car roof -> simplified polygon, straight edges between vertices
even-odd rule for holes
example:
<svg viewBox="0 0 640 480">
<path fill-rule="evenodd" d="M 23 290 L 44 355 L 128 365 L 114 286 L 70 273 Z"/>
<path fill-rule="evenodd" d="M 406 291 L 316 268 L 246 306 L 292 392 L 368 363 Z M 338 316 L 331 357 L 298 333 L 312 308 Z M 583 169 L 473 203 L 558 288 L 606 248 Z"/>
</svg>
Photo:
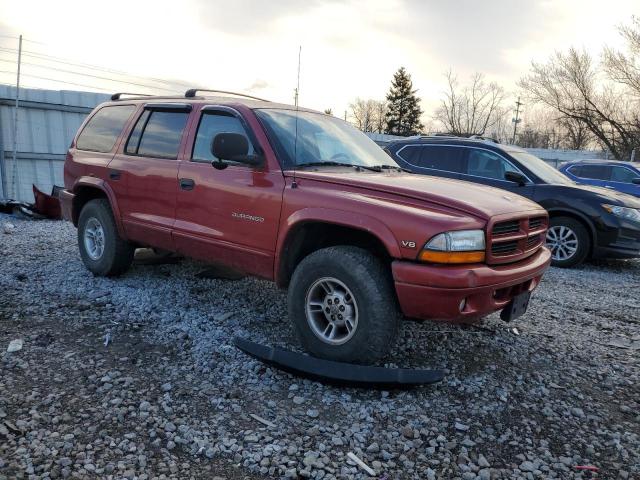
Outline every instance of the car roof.
<svg viewBox="0 0 640 480">
<path fill-rule="evenodd" d="M 636 162 L 625 161 L 611 160 L 575 160 L 573 161 L 569 161 L 564 164 L 565 167 L 576 165 L 622 165 L 631 167 L 636 169 L 640 169 L 640 163 Z"/>
<path fill-rule="evenodd" d="M 220 92 L 224 95 L 196 95 L 188 96 L 189 90 L 186 96 L 181 96 L 178 95 L 170 96 L 138 95 L 134 94 L 119 93 L 112 96 L 111 101 L 107 101 L 104 105 L 131 104 L 163 103 L 219 105 L 232 107 L 239 104 L 252 109 L 267 108 L 285 110 L 295 110 L 314 113 L 324 113 L 309 109 L 292 105 L 273 102 L 255 97 L 238 94 L 231 92 Z"/>
<path fill-rule="evenodd" d="M 428 136 L 418 136 L 408 137 L 390 142 L 386 147 L 393 147 L 411 144 L 420 144 L 424 145 L 435 144 L 443 144 L 452 145 L 471 146 L 487 148 L 488 147 L 495 150 L 507 152 L 523 152 L 526 150 L 510 145 L 504 145 L 490 139 L 482 138 L 469 138 L 444 135 L 430 135 Z"/>
</svg>

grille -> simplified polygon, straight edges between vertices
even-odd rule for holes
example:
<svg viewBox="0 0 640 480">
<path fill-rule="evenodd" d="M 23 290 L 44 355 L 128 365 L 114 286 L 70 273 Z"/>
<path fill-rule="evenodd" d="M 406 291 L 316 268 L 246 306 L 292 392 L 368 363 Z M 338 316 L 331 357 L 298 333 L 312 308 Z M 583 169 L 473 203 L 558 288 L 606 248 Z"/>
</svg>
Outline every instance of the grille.
<svg viewBox="0 0 640 480">
<path fill-rule="evenodd" d="M 536 246 L 540 243 L 541 239 L 541 235 L 535 235 L 528 238 L 526 244 L 526 249 L 528 250 Z"/>
<path fill-rule="evenodd" d="M 518 243 L 517 239 L 512 241 L 497 243 L 492 244 L 492 254 L 495 256 L 499 256 L 510 255 L 517 252 L 518 247 Z"/>
<path fill-rule="evenodd" d="M 544 217 L 536 217 L 534 218 L 530 218 L 529 221 L 529 229 L 532 230 L 540 228 L 543 224 L 544 220 Z"/>
<path fill-rule="evenodd" d="M 520 223 L 517 219 L 512 221 L 501 222 L 495 224 L 492 231 L 493 235 L 499 235 L 511 233 L 517 233 L 520 227 Z"/>
</svg>

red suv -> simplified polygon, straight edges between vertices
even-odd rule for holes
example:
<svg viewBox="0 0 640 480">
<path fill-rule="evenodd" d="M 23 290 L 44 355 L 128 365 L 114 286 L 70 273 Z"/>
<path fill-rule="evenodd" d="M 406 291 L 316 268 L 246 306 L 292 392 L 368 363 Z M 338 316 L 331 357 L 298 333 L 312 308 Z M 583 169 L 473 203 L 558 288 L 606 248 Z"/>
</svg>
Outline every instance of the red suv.
<svg viewBox="0 0 640 480">
<path fill-rule="evenodd" d="M 182 97 L 113 96 L 111 101 L 98 106 L 84 123 L 70 146 L 64 169 L 65 189 L 61 194 L 64 216 L 77 226 L 80 254 L 87 268 L 96 275 L 120 275 L 130 267 L 136 247 L 152 247 L 223 265 L 288 286 L 288 313 L 303 346 L 314 355 L 332 360 L 371 363 L 388 353 L 400 325 L 401 313 L 408 317 L 471 321 L 500 309 L 506 321 L 524 313 L 529 297 L 551 261 L 543 242 L 548 222 L 547 212 L 538 205 L 515 194 L 470 183 L 404 173 L 374 142 L 345 122 L 325 114 L 234 94 L 206 97 L 191 89 Z"/>
</svg>

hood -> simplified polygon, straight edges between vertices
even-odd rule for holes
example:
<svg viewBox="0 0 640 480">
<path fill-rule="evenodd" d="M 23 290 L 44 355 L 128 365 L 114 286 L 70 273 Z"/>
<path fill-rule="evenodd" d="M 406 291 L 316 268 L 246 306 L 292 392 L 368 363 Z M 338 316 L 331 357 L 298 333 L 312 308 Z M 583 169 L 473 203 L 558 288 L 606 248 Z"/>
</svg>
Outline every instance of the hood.
<svg viewBox="0 0 640 480">
<path fill-rule="evenodd" d="M 570 199 L 571 196 L 590 197 L 599 202 L 614 205 L 640 209 L 640 199 L 634 196 L 608 188 L 586 185 L 574 184 L 576 185 L 555 185 L 551 184 L 547 185 L 537 185 L 536 188 L 541 191 L 562 189 Z"/>
<path fill-rule="evenodd" d="M 486 220 L 497 215 L 543 209 L 539 205 L 521 196 L 508 191 L 464 181 L 415 174 L 390 172 L 379 173 L 357 172 L 346 172 L 342 170 L 324 169 L 320 171 L 297 171 L 295 176 L 299 179 L 306 178 L 334 184 L 360 188 L 411 198 L 436 204 L 461 211 Z"/>
</svg>

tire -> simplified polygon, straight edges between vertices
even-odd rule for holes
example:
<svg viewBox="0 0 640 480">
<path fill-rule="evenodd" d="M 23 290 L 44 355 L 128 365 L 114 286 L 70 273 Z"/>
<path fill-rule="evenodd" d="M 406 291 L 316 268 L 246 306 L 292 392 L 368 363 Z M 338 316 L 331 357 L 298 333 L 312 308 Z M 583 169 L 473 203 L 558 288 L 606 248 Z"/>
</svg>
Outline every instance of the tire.
<svg viewBox="0 0 640 480">
<path fill-rule="evenodd" d="M 88 202 L 81 210 L 78 223 L 78 242 L 81 258 L 87 269 L 97 276 L 117 276 L 127 271 L 133 260 L 135 250 L 134 246 L 120 237 L 117 230 L 111 208 L 107 199 L 96 199 Z M 101 228 L 102 234 L 102 249 L 98 247 L 93 249 L 90 248 L 96 245 L 95 238 L 100 238 L 100 234 L 96 234 L 96 228 Z M 86 241 L 87 236 L 94 239 L 92 244 L 91 240 Z"/>
<path fill-rule="evenodd" d="M 364 364 L 377 362 L 388 354 L 398 334 L 401 318 L 390 273 L 380 260 L 365 250 L 356 247 L 341 246 L 322 249 L 314 252 L 303 259 L 294 271 L 288 291 L 288 309 L 291 322 L 303 347 L 313 355 L 321 358 L 335 361 Z M 325 315 L 326 308 L 334 308 L 330 313 L 340 317 L 342 307 L 348 308 L 344 312 L 351 320 L 351 334 L 347 326 L 347 320 L 336 319 L 335 327 L 327 327 L 335 336 L 334 340 L 321 339 L 321 331 L 330 323 L 329 314 Z M 322 303 L 322 309 L 315 305 L 312 312 L 308 313 L 307 302 Z M 333 293 L 322 286 L 328 281 L 333 281 Z M 344 297 L 341 305 L 335 300 Z M 336 303 L 328 305 L 332 300 Z"/>
<path fill-rule="evenodd" d="M 552 266 L 563 268 L 568 268 L 576 266 L 582 263 L 588 257 L 591 247 L 591 240 L 588 232 L 584 225 L 579 221 L 570 217 L 554 217 L 550 219 L 549 228 L 546 239 L 547 247 L 552 251 Z M 565 255 L 572 251 L 573 247 L 575 250 L 570 256 Z"/>
</svg>

